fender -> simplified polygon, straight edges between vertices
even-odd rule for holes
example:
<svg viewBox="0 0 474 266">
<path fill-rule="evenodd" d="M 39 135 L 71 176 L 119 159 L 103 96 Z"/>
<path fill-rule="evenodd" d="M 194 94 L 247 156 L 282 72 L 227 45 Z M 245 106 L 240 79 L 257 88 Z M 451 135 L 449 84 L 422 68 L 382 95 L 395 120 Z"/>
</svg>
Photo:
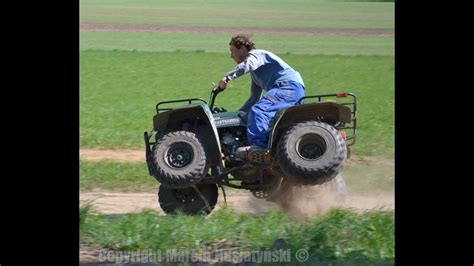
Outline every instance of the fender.
<svg viewBox="0 0 474 266">
<path fill-rule="evenodd" d="M 222 170 L 224 168 L 221 156 L 221 147 L 218 133 L 212 113 L 206 104 L 202 103 L 196 103 L 188 105 L 177 107 L 165 112 L 157 113 L 153 118 L 153 130 L 158 133 L 164 132 L 164 129 L 179 130 L 189 130 L 191 127 L 198 137 L 205 141 L 210 161 L 211 167 L 219 166 Z"/>
<path fill-rule="evenodd" d="M 292 106 L 278 111 L 269 128 L 269 139 L 267 148 L 271 150 L 275 139 L 278 139 L 279 134 L 282 134 L 285 129 L 294 124 L 300 122 L 312 120 L 322 121 L 334 126 L 338 122 L 351 123 L 351 110 L 349 107 L 333 102 L 318 102 L 316 103 L 311 103 Z"/>
</svg>

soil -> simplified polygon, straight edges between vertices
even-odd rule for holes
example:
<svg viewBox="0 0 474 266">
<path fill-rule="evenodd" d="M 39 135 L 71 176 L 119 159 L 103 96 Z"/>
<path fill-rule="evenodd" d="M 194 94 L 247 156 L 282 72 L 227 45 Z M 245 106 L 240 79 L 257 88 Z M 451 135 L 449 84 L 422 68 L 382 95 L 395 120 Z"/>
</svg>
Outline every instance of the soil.
<svg viewBox="0 0 474 266">
<path fill-rule="evenodd" d="M 239 33 L 244 32 L 248 34 L 264 33 L 265 34 L 294 35 L 366 35 L 389 36 L 394 36 L 394 29 L 331 29 L 312 29 L 292 28 L 294 29 L 270 28 L 244 27 L 226 27 L 182 26 L 158 25 L 136 24 L 103 24 L 83 23 L 79 25 L 81 31 L 100 31 L 137 32 L 179 32 L 202 33 Z"/>
<path fill-rule="evenodd" d="M 102 149 L 80 149 L 80 159 L 90 161 L 109 161 L 121 163 L 128 162 L 132 163 L 139 162 L 145 162 L 145 149 L 127 149 L 122 150 Z"/>
<path fill-rule="evenodd" d="M 147 192 L 117 192 L 104 191 L 100 192 L 80 192 L 80 202 L 83 203 L 90 201 L 96 211 L 106 214 L 120 214 L 138 212 L 145 208 L 152 209 L 158 212 L 159 214 L 164 215 L 158 204 L 158 197 L 157 193 Z M 271 208 L 282 210 L 277 204 L 261 199 L 255 198 L 250 192 L 246 191 L 226 190 L 227 205 L 231 207 L 235 212 L 242 213 L 250 213 L 254 214 L 263 213 Z M 343 206 L 353 208 L 357 210 L 364 210 L 376 208 L 381 208 L 394 209 L 394 197 L 393 193 L 381 193 L 370 195 L 349 195 L 347 202 L 342 204 L 335 203 L 331 206 Z M 303 195 L 299 195 L 304 199 L 294 203 L 297 207 L 314 214 L 326 210 L 323 205 L 330 204 L 323 199 L 318 202 L 311 202 L 317 197 L 311 193 L 312 191 L 308 189 Z M 214 211 L 218 209 L 225 204 L 222 193 L 220 192 L 217 205 Z"/>
</svg>

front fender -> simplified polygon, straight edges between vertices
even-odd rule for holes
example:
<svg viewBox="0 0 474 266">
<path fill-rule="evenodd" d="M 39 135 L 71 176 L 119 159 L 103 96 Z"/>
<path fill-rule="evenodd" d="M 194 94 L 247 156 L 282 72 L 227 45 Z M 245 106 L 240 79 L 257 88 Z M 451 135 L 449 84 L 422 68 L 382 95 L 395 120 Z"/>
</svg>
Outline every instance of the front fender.
<svg viewBox="0 0 474 266">
<path fill-rule="evenodd" d="M 188 128 L 182 128 L 187 126 L 192 128 L 196 135 L 202 139 L 205 143 L 208 155 L 212 166 L 218 165 L 223 167 L 223 164 L 221 156 L 221 147 L 218 133 L 212 113 L 207 105 L 202 103 L 198 103 L 174 108 L 168 111 L 156 114 L 153 118 L 153 130 L 158 133 L 173 130 L 188 130 Z"/>
</svg>

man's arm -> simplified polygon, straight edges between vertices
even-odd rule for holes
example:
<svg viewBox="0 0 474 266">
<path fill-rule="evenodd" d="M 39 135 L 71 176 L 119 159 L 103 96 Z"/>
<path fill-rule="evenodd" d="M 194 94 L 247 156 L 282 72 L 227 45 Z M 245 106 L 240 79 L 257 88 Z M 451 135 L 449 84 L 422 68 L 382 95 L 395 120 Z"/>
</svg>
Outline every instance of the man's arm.
<svg viewBox="0 0 474 266">
<path fill-rule="evenodd" d="M 239 110 L 240 111 L 248 112 L 253 105 L 260 99 L 262 91 L 262 88 L 260 87 L 252 81 L 251 88 L 251 93 L 248 99 L 244 104 Z"/>
<path fill-rule="evenodd" d="M 263 64 L 263 60 L 259 58 L 258 57 L 258 56 L 252 53 L 249 53 L 246 59 L 233 68 L 233 69 L 224 75 L 219 84 L 219 88 L 225 89 L 227 84 L 229 81 L 239 77 L 251 71 L 256 69 Z"/>
<path fill-rule="evenodd" d="M 258 58 L 255 54 L 251 53 L 249 53 L 245 60 L 240 63 L 236 66 L 230 71 L 226 74 L 223 76 L 231 80 L 241 76 L 253 70 L 255 70 L 259 66 L 258 62 Z"/>
</svg>

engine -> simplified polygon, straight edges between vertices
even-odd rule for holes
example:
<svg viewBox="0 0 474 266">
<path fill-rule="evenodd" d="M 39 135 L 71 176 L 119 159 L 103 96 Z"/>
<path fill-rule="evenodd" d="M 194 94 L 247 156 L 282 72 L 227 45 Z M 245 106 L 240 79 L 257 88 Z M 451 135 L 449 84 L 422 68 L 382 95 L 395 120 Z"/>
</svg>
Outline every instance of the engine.
<svg viewBox="0 0 474 266">
<path fill-rule="evenodd" d="M 220 134 L 221 136 L 221 143 L 222 151 L 226 157 L 230 155 L 238 148 L 242 146 L 246 145 L 247 141 L 246 139 L 245 128 L 237 127 L 235 128 L 226 128 L 225 131 Z"/>
</svg>

